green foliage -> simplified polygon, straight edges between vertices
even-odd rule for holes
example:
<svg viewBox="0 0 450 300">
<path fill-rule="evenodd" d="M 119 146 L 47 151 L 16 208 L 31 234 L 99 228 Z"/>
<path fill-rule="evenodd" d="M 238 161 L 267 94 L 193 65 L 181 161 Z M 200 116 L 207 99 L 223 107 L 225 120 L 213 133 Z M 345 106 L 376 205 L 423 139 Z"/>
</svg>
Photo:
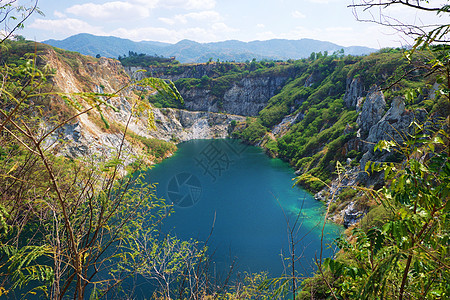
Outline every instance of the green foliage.
<svg viewBox="0 0 450 300">
<path fill-rule="evenodd" d="M 387 222 L 392 220 L 393 219 L 393 215 L 391 211 L 386 209 L 384 206 L 380 205 L 374 207 L 364 216 L 360 222 L 359 227 L 365 232 L 366 232 L 371 228 L 376 227 L 380 228 Z"/>
<path fill-rule="evenodd" d="M 271 140 L 267 143 L 266 143 L 264 147 L 266 148 L 266 150 L 270 156 L 275 157 L 278 155 L 278 145 L 276 140 Z"/>
<path fill-rule="evenodd" d="M 232 135 L 234 138 L 238 138 L 246 142 L 251 144 L 255 144 L 261 141 L 264 137 L 267 131 L 267 130 L 258 120 L 254 119 L 247 118 L 245 125 L 238 128 L 234 131 Z"/>
<path fill-rule="evenodd" d="M 352 188 L 344 188 L 339 195 L 339 200 L 343 202 L 346 201 L 350 200 L 357 194 L 357 190 Z"/>
<path fill-rule="evenodd" d="M 329 295 L 329 290 L 323 279 L 322 275 L 318 274 L 314 274 L 312 277 L 304 279 L 301 284 L 301 291 L 297 294 L 297 299 L 301 300 L 318 299 L 327 299 Z M 332 276 L 331 272 L 327 272 L 325 275 L 327 278 L 327 280 L 332 280 Z"/>
<path fill-rule="evenodd" d="M 154 93 L 148 97 L 149 102 L 153 105 L 158 108 L 179 108 L 179 109 L 184 107 L 184 104 L 178 100 L 171 97 L 170 96 L 159 93 Z"/>
<path fill-rule="evenodd" d="M 196 78 L 181 78 L 175 82 L 176 87 L 180 90 L 189 90 L 196 87 L 201 87 L 201 80 Z"/>
<path fill-rule="evenodd" d="M 208 74 L 201 77 L 196 75 L 203 73 L 193 71 L 194 75 L 192 78 L 184 78 L 178 79 L 175 83 L 178 89 L 184 91 L 197 88 L 209 90 L 211 94 L 219 100 L 223 99 L 225 92 L 229 90 L 234 84 L 238 84 L 243 78 L 248 78 L 281 75 L 279 76 L 290 74 L 298 71 L 299 69 L 298 65 L 294 64 L 277 64 L 273 62 L 259 62 L 253 61 L 250 63 L 215 63 L 212 65 L 202 66 Z M 168 74 L 182 74 L 189 66 L 179 66 L 168 69 Z"/>
<path fill-rule="evenodd" d="M 121 62 L 123 66 L 144 67 L 151 66 L 166 66 L 175 65 L 179 63 L 179 62 L 171 58 L 166 58 L 161 56 L 153 55 L 147 55 L 143 53 L 138 54 L 130 50 L 128 58 L 126 55 L 118 57 L 119 61 Z"/>
<path fill-rule="evenodd" d="M 279 94 L 271 98 L 267 107 L 262 110 L 259 115 L 262 125 L 270 128 L 279 123 L 289 113 L 300 113 L 304 115 L 304 119 L 292 126 L 288 133 L 279 139 L 277 147 L 279 156 L 288 161 L 302 172 L 306 172 L 325 181 L 333 175 L 335 161 L 353 158 L 352 164 L 357 165 L 362 153 L 352 152 L 347 154 L 343 147 L 355 134 L 357 113 L 350 108 L 344 107 L 343 98 L 348 78 L 360 77 L 366 89 L 375 83 L 379 84 L 394 85 L 393 89 L 385 93 L 388 102 L 395 96 L 403 95 L 412 88 L 421 90 L 429 84 L 421 79 L 422 71 L 415 71 L 409 62 L 400 50 L 389 51 L 385 50 L 363 57 L 341 56 L 337 55 L 327 56 L 314 54 L 314 60 L 295 62 L 301 71 L 298 76 L 286 84 Z M 416 106 L 423 107 L 426 97 L 415 97 L 410 107 Z M 313 182 L 307 187 L 315 191 L 323 185 Z M 346 128 L 350 128 L 350 134 L 342 136 Z M 448 102 L 441 100 L 441 106 L 445 107 Z M 402 158 L 392 156 L 393 161 Z M 406 72 L 407 76 L 400 79 Z"/>
<path fill-rule="evenodd" d="M 176 151 L 177 147 L 172 143 L 152 138 L 147 138 L 136 135 L 130 134 L 130 136 L 137 139 L 145 145 L 147 149 L 148 154 L 157 159 L 157 160 L 161 160 L 165 158 L 170 154 L 174 153 Z"/>
<path fill-rule="evenodd" d="M 405 295 L 416 298 L 439 299 L 447 298 L 450 294 L 449 246 L 450 234 L 448 219 L 450 206 L 448 201 L 450 197 L 450 161 L 444 145 L 449 133 L 438 128 L 418 126 L 418 133 L 403 145 L 397 145 L 387 142 L 380 142 L 376 148 L 385 151 L 400 151 L 407 158 L 405 162 L 395 163 L 368 164 L 367 169 L 375 171 L 383 171 L 386 179 L 390 184 L 377 191 L 377 199 L 382 206 L 373 210 L 365 219 L 361 228 L 352 230 L 352 242 L 344 238 L 339 240 L 338 245 L 346 255 L 352 257 L 353 261 L 341 261 L 337 259 L 327 259 L 325 264 L 337 279 L 341 286 L 335 292 L 345 298 L 371 299 L 378 298 L 401 298 Z M 417 153 L 428 153 L 427 159 L 419 159 Z"/>
<path fill-rule="evenodd" d="M 35 56 L 19 65 L 9 64 L 1 65 L 0 70 L 4 83 L 0 88 L 0 146 L 1 152 L 0 183 L 0 276 L 2 283 L 1 295 L 7 294 L 14 298 L 24 296 L 28 293 L 38 293 L 38 297 L 61 298 L 70 297 L 84 299 L 87 286 L 94 285 L 95 294 L 101 297 L 113 288 L 118 289 L 122 281 L 141 272 L 149 272 L 143 268 L 155 262 L 155 256 L 144 256 L 134 259 L 139 254 L 139 245 L 146 245 L 156 253 L 166 253 L 169 246 L 171 256 L 165 255 L 164 272 L 181 272 L 180 259 L 192 254 L 190 266 L 194 266 L 198 258 L 191 247 L 196 247 L 197 253 L 204 250 L 193 242 L 181 242 L 173 238 L 161 239 L 157 229 L 160 223 L 170 212 L 170 206 L 155 196 L 155 186 L 143 181 L 143 174 L 138 173 L 140 165 L 125 166 L 121 151 L 121 147 L 107 157 L 70 159 L 57 155 L 45 144 L 49 137 L 74 118 L 63 119 L 52 117 L 48 107 L 41 105 L 53 97 L 62 97 L 66 104 L 82 114 L 96 109 L 107 124 L 108 120 L 103 112 L 108 109 L 118 111 L 108 101 L 114 94 L 81 93 L 69 94 L 47 92 L 44 88 L 51 70 L 37 66 Z M 152 88 L 163 94 L 182 99 L 174 85 L 159 79 L 147 78 L 135 83 L 144 90 Z M 150 154 L 161 157 L 176 146 L 165 142 L 148 139 L 141 139 Z M 151 111 L 147 102 L 137 100 L 132 106 L 132 117 L 147 112 L 148 121 L 153 122 Z M 129 176 L 119 177 L 119 170 L 129 170 Z M 53 141 L 58 147 L 62 141 Z"/>
<path fill-rule="evenodd" d="M 353 123 L 356 118 L 356 112 L 352 111 L 344 111 L 338 116 L 332 116 L 338 120 L 334 123 L 329 123 L 323 124 L 321 115 L 330 113 L 330 109 L 322 109 L 322 114 L 319 114 L 320 111 L 312 108 L 301 122 L 295 125 L 291 128 L 290 132 L 278 140 L 278 152 L 280 157 L 287 159 L 300 170 L 320 178 L 325 181 L 331 177 L 334 171 L 335 161 L 339 161 L 345 160 L 345 156 L 342 150 L 343 145 L 354 136 L 350 134 L 342 135 L 348 123 Z M 324 186 L 316 182 L 312 182 L 308 187 L 316 191 Z M 320 130 L 315 126 L 323 126 Z M 336 109 L 331 108 L 332 114 Z M 324 129 L 326 125 L 331 127 Z"/>
</svg>

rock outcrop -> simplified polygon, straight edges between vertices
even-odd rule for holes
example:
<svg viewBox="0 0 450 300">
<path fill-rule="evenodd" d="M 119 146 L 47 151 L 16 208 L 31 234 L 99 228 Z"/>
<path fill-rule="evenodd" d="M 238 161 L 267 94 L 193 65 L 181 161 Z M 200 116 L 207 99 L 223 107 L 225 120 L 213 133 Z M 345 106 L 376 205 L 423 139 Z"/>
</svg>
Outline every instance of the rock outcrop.
<svg viewBox="0 0 450 300">
<path fill-rule="evenodd" d="M 366 210 L 362 210 L 355 207 L 355 203 L 354 202 L 350 202 L 349 204 L 343 212 L 343 224 L 345 228 L 347 228 L 352 225 L 356 224 L 367 212 Z"/>
<path fill-rule="evenodd" d="M 103 100 L 116 107 L 117 112 L 104 107 L 102 112 L 114 129 L 106 129 L 98 113 L 93 110 L 88 113 L 82 114 L 73 123 L 69 123 L 58 129 L 45 141 L 48 148 L 55 152 L 73 158 L 83 156 L 105 158 L 112 157 L 122 143 L 122 157 L 126 164 L 131 163 L 136 157 L 142 154 L 142 150 L 125 138 L 119 129 L 128 128 L 128 132 L 147 138 L 155 138 L 176 143 L 193 139 L 224 138 L 228 136 L 228 127 L 232 121 L 244 121 L 246 117 L 207 112 L 197 112 L 174 109 L 158 109 L 132 114 L 133 109 L 131 104 L 136 97 L 132 87 L 121 89 L 128 84 L 130 79 L 120 63 L 112 59 L 103 58 L 97 59 L 80 55 L 76 55 L 71 59 L 76 61 L 78 68 L 74 69 L 67 61 L 53 50 L 50 51 L 42 58 L 44 62 L 57 71 L 52 78 L 55 90 L 65 93 L 93 92 L 101 94 L 122 90 L 117 96 L 110 98 L 103 97 Z M 155 129 L 148 127 L 148 120 L 153 114 Z M 53 101 L 60 101 L 56 97 Z M 42 126 L 50 126 L 48 123 Z"/>
<path fill-rule="evenodd" d="M 287 133 L 291 126 L 303 120 L 304 116 L 303 112 L 299 112 L 296 114 L 289 115 L 283 118 L 282 121 L 273 128 L 272 133 L 278 138 L 282 136 Z"/>
<path fill-rule="evenodd" d="M 349 149 L 360 151 L 364 153 L 359 162 L 359 167 L 353 168 L 348 168 L 342 182 L 338 183 L 336 179 L 331 182 L 331 188 L 325 188 L 316 194 L 315 198 L 321 201 L 326 202 L 330 201 L 330 195 L 338 196 L 342 187 L 351 187 L 362 183 L 368 186 L 376 186 L 382 184 L 384 180 L 383 173 L 373 174 L 369 177 L 365 170 L 366 163 L 370 161 L 375 162 L 384 162 L 394 158 L 392 152 L 382 151 L 373 152 L 375 145 L 381 140 L 394 141 L 400 145 L 406 140 L 409 134 L 413 134 L 415 129 L 411 124 L 415 121 L 422 124 L 426 119 L 427 113 L 424 109 L 410 110 L 406 109 L 404 101 L 401 97 L 394 98 L 388 111 L 384 114 L 384 109 L 386 104 L 382 92 L 376 88 L 372 88 L 367 96 L 357 121 L 359 127 L 359 132 L 363 131 L 363 133 L 348 142 L 346 146 Z M 330 218 L 336 222 L 341 223 L 346 227 L 350 226 L 358 222 L 367 212 L 368 208 L 363 206 L 358 206 L 356 203 L 350 202 L 339 206 L 337 212 Z M 354 130 L 349 127 L 348 130 Z"/>
<path fill-rule="evenodd" d="M 386 102 L 383 94 L 381 90 L 377 86 L 373 86 L 368 93 L 366 98 L 362 106 L 361 112 L 356 122 L 360 128 L 364 133 L 369 131 L 371 127 L 377 123 L 383 116 L 385 112 Z"/>
<path fill-rule="evenodd" d="M 226 90 L 222 98 L 214 95 L 210 89 L 195 87 L 185 90 L 180 91 L 185 101 L 185 109 L 196 111 L 219 112 L 224 112 L 230 114 L 249 116 L 256 116 L 267 104 L 270 98 L 274 96 L 287 80 L 288 76 L 264 76 L 262 77 L 245 77 L 231 84 L 230 88 Z"/>
<path fill-rule="evenodd" d="M 398 97 L 393 100 L 393 101 L 389 110 L 378 123 L 371 127 L 363 148 L 365 152 L 360 162 L 360 167 L 362 171 L 368 161 L 385 161 L 387 157 L 393 154 L 386 152 L 380 152 L 374 153 L 373 149 L 376 143 L 381 140 L 394 141 L 401 145 L 407 140 L 409 134 L 414 132 L 414 126 L 411 126 L 412 122 L 416 120 L 419 124 L 426 120 L 427 113 L 424 109 L 412 110 L 405 110 L 405 104 L 402 98 Z"/>
<path fill-rule="evenodd" d="M 173 109 L 156 109 L 154 110 L 156 130 L 147 133 L 154 138 L 156 138 L 168 141 L 174 141 L 181 142 L 196 139 L 224 138 L 228 136 L 228 129 L 230 124 L 233 120 L 241 122 L 245 120 L 245 117 L 234 115 L 205 112 L 194 112 L 185 110 Z"/>
<path fill-rule="evenodd" d="M 221 82 L 212 82 L 204 87 L 194 86 L 184 89 L 180 87 L 180 92 L 185 101 L 184 108 L 193 111 L 220 112 L 239 115 L 252 116 L 256 116 L 267 104 L 270 98 L 274 96 L 283 86 L 289 78 L 293 76 L 295 72 L 295 68 L 287 68 L 274 74 L 264 75 L 255 75 L 250 72 L 249 75 L 232 79 L 225 79 L 232 81 L 227 83 Z M 142 79 L 145 73 L 135 71 L 142 69 L 147 71 L 147 76 L 152 76 L 165 79 L 169 79 L 174 82 L 182 78 L 194 78 L 198 79 L 206 76 L 212 80 L 240 65 L 241 64 L 221 63 L 220 64 L 213 63 L 209 64 L 197 64 L 168 67 L 143 68 L 135 67 L 125 67 L 126 72 L 137 79 Z M 316 75 L 312 74 L 310 80 L 315 80 Z M 219 87 L 214 85 L 227 85 Z M 239 67 L 245 67 L 244 63 Z"/>
<path fill-rule="evenodd" d="M 343 100 L 346 107 L 351 108 L 357 108 L 358 102 L 361 102 L 362 98 L 363 98 L 364 88 L 362 81 L 359 77 L 355 78 L 352 78 L 348 77 L 346 81 L 346 89 Z"/>
<path fill-rule="evenodd" d="M 248 116 L 256 116 L 267 104 L 270 98 L 274 96 L 279 89 L 281 88 L 288 78 L 289 77 L 278 76 L 270 77 L 254 77 L 244 78 L 240 81 L 233 84 L 233 86 L 224 94 L 223 105 L 224 112 Z"/>
</svg>

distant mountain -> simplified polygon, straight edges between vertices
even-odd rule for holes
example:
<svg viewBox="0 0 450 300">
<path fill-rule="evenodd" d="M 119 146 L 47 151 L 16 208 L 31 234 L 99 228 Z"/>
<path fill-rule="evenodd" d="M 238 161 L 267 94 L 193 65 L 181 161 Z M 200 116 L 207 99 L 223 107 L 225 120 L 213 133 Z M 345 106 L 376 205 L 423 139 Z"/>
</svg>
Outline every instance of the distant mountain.
<svg viewBox="0 0 450 300">
<path fill-rule="evenodd" d="M 344 47 L 333 43 L 309 39 L 293 40 L 279 39 L 275 39 L 264 41 L 243 42 L 235 40 L 209 43 L 200 43 L 189 40 L 183 40 L 175 44 L 150 41 L 135 42 L 130 40 L 115 37 L 97 36 L 89 34 L 78 34 L 62 40 L 49 40 L 42 42 L 52 46 L 93 56 L 100 54 L 101 56 L 117 58 L 120 55 L 128 55 L 129 51 L 167 57 L 175 56 L 177 60 L 183 63 L 192 62 L 205 62 L 211 59 L 225 61 L 244 61 L 256 58 L 257 60 L 268 59 L 282 60 L 306 58 L 313 52 L 321 52 L 328 51 L 329 54 L 339 50 L 344 49 L 345 54 L 360 55 L 368 54 L 377 50 L 371 48 L 358 46 Z"/>
</svg>

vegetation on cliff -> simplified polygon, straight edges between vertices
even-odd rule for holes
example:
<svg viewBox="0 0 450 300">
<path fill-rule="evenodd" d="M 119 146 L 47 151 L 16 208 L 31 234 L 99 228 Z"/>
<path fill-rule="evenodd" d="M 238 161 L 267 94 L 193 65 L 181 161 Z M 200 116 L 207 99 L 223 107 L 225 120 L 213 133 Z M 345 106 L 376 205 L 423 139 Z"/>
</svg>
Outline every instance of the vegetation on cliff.
<svg viewBox="0 0 450 300">
<path fill-rule="evenodd" d="M 152 122 L 149 104 L 137 97 L 125 98 L 120 89 L 107 93 L 103 90 L 123 83 L 119 70 L 109 76 L 110 82 L 86 82 L 81 80 L 89 68 L 94 73 L 102 70 L 100 65 L 117 68 L 112 60 L 89 58 L 31 42 L 6 40 L 1 42 L 0 73 L 3 79 L 0 88 L 0 297 L 12 298 L 42 297 L 61 300 L 69 296 L 77 299 L 100 298 L 108 294 L 121 298 L 126 296 L 120 289 L 122 282 L 138 274 L 161 280 L 153 270 L 161 270 L 160 275 L 178 276 L 179 272 L 194 265 L 201 259 L 204 251 L 200 244 L 180 241 L 170 236 L 159 236 L 158 225 L 170 212 L 170 206 L 155 196 L 155 186 L 142 181 L 140 157 L 130 158 L 126 136 L 131 117 L 142 116 Z M 99 121 L 106 131 L 120 131 L 117 146 L 106 155 L 101 153 L 76 157 L 62 156 L 61 149 L 67 142 L 65 132 L 79 125 L 78 119 L 89 116 L 92 123 Z M 174 149 L 173 144 L 135 136 L 150 155 L 158 159 Z M 176 90 L 160 79 L 145 79 L 134 84 L 142 88 L 156 89 L 163 93 L 180 97 Z M 124 129 L 108 119 L 112 112 L 118 112 L 115 103 L 127 103 L 129 111 Z M 13 1 L 0 5 L 0 14 L 6 14 L 5 21 L 17 22 L 16 12 L 32 10 L 33 8 L 11 6 Z M 81 138 L 74 130 L 73 138 Z M 177 267 L 168 269 L 167 264 L 172 264 Z M 50 68 L 51 62 L 60 68 Z M 203 288 L 202 283 L 197 282 L 197 288 Z M 58 84 L 62 77 L 65 85 Z M 94 125 L 89 130 L 97 130 Z"/>
<path fill-rule="evenodd" d="M 278 94 L 271 98 L 267 106 L 259 114 L 258 122 L 267 128 L 273 130 L 288 116 L 296 116 L 295 121 L 289 126 L 287 131 L 278 134 L 276 141 L 276 148 L 273 142 L 271 151 L 275 150 L 280 158 L 287 160 L 300 172 L 306 172 L 319 178 L 324 182 L 329 182 L 335 171 L 334 167 L 337 161 L 346 163 L 347 159 L 358 161 L 362 155 L 358 147 L 353 147 L 348 143 L 356 137 L 358 126 L 356 122 L 362 104 L 358 107 L 345 104 L 345 94 L 349 87 L 352 80 L 358 80 L 361 89 L 360 98 L 366 96 L 371 87 L 376 84 L 383 89 L 389 88 L 385 93 L 387 109 L 396 96 L 408 94 L 411 90 L 423 92 L 420 96 L 413 99 L 407 107 L 413 109 L 421 106 L 429 111 L 438 111 L 443 113 L 448 109 L 442 96 L 437 97 L 436 101 L 430 101 L 430 97 L 435 97 L 427 91 L 432 90 L 434 76 L 423 77 L 425 70 L 415 70 L 415 65 L 424 58 L 422 53 L 414 62 L 410 63 L 400 49 L 384 50 L 362 57 L 331 55 L 312 60 L 293 62 L 299 71 L 294 78 L 287 83 Z M 255 140 L 260 135 L 259 131 L 254 131 L 254 136 L 247 130 L 245 141 Z M 307 184 L 310 189 L 314 191 L 321 189 L 324 185 L 317 182 Z M 238 131 L 245 127 L 235 127 Z M 238 132 L 234 136 L 243 136 Z"/>
<path fill-rule="evenodd" d="M 124 297 L 119 285 L 137 274 L 162 283 L 158 297 L 201 298 L 209 294 L 226 299 L 278 297 L 292 291 L 291 297 L 306 299 L 416 299 L 446 299 L 450 294 L 450 237 L 448 217 L 450 207 L 449 116 L 449 47 L 445 44 L 450 26 L 442 25 L 420 34 L 413 49 L 405 53 L 400 49 L 385 49 L 365 57 L 313 54 L 310 58 L 283 65 L 259 66 L 255 61 L 251 70 L 233 70 L 236 66 L 228 66 L 216 76 L 180 80 L 180 88 L 205 87 L 218 97 L 240 76 L 256 76 L 296 70 L 289 81 L 260 113 L 258 118 L 248 118 L 245 123 L 233 123 L 233 135 L 248 142 L 264 145 L 271 152 L 289 161 L 302 175 L 298 178 L 313 191 L 329 186 L 328 213 L 336 202 L 362 195 L 377 204 L 362 220 L 359 227 L 350 229 L 338 242 L 341 252 L 334 258 L 317 258 L 317 276 L 303 281 L 301 292 L 298 287 L 299 275 L 294 266 L 295 254 L 288 263 L 293 272 L 283 277 L 269 280 L 263 275 L 247 276 L 241 284 L 226 289 L 213 284 L 208 272 L 204 247 L 196 242 L 182 242 L 171 236 L 161 236 L 157 228 L 170 209 L 163 200 L 156 197 L 154 187 L 141 181 L 139 160 L 128 166 L 124 163 L 125 133 L 113 156 L 78 159 L 61 157 L 47 138 L 76 117 L 94 110 L 107 125 L 106 109 L 117 110 L 110 101 L 116 93 L 78 93 L 69 95 L 52 89 L 51 79 L 55 72 L 40 64 L 40 46 L 36 46 L 29 57 L 18 50 L 28 48 L 31 43 L 3 41 L 0 71 L 3 77 L 0 96 L 0 295 L 29 294 L 37 293 L 49 298 L 60 299 L 67 295 L 81 300 L 89 294 L 96 299 L 113 292 L 114 297 Z M 405 95 L 406 107 L 394 122 L 398 123 L 411 112 L 425 109 L 429 113 L 423 123 L 415 119 L 410 124 L 411 132 L 400 132 L 401 140 L 388 137 L 366 152 L 380 160 L 366 164 L 365 175 L 376 179 L 377 186 L 343 184 L 350 168 L 358 164 L 363 152 L 356 142 L 372 133 L 357 116 L 371 97 L 363 97 L 371 91 L 381 97 L 381 111 L 402 103 L 397 97 Z M 169 144 L 132 135 L 151 155 L 160 156 L 172 150 Z M 131 106 L 132 114 L 142 114 L 149 105 L 143 92 Z M 78 68 L 80 61 L 77 55 L 56 50 L 68 66 Z M 177 96 L 177 92 L 161 80 L 145 80 L 163 92 Z M 385 1 L 383 5 L 402 4 L 422 8 L 422 2 Z M 55 117 L 51 103 L 58 103 L 59 107 L 70 107 Z M 448 5 L 430 10 L 439 13 L 449 13 Z M 357 91 L 353 100 L 347 93 L 354 83 Z M 369 1 L 360 6 L 370 8 L 380 5 Z M 118 177 L 123 169 L 136 176 Z M 372 88 L 374 84 L 386 89 L 384 96 L 378 89 Z M 9 10 L 11 5 L 2 5 L 0 10 Z M 292 233 L 289 240 L 295 245 Z M 61 105 L 63 98 L 68 106 Z"/>
<path fill-rule="evenodd" d="M 149 66 L 153 67 L 168 66 L 179 64 L 180 63 L 173 58 L 166 58 L 161 56 L 153 55 L 147 55 L 143 53 L 137 53 L 129 50 L 128 56 L 124 55 L 117 58 L 122 64 L 124 66 L 143 67 L 147 67 Z"/>
<path fill-rule="evenodd" d="M 176 81 L 175 84 L 180 91 L 187 91 L 191 89 L 196 88 L 205 90 L 220 102 L 222 102 L 225 94 L 235 84 L 245 78 L 266 77 L 285 76 L 289 77 L 297 71 L 295 65 L 286 63 L 277 63 L 273 61 L 264 61 L 258 62 L 254 60 L 248 63 L 237 63 L 223 62 L 211 63 L 209 75 L 204 75 L 199 78 L 182 78 Z M 182 66 L 177 67 L 173 67 L 167 71 L 169 75 L 177 70 L 183 70 Z M 199 68 L 204 65 L 198 65 Z"/>
</svg>

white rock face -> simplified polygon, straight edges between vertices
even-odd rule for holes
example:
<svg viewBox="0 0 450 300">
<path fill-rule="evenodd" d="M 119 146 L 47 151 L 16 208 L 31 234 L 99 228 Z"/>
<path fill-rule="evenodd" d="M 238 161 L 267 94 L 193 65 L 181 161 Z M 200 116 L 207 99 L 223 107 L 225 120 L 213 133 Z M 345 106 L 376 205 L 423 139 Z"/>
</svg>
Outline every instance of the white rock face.
<svg viewBox="0 0 450 300">
<path fill-rule="evenodd" d="M 280 137 L 287 133 L 287 132 L 291 127 L 292 125 L 297 123 L 304 119 L 304 113 L 298 112 L 300 113 L 290 115 L 283 118 L 282 121 L 273 128 L 272 132 L 276 137 Z"/>
<path fill-rule="evenodd" d="M 356 122 L 362 130 L 364 132 L 366 132 L 382 118 L 385 112 L 386 102 L 383 93 L 377 86 L 373 86 L 367 95 L 366 99 L 363 104 L 361 112 Z"/>
<path fill-rule="evenodd" d="M 358 103 L 363 96 L 364 91 L 364 87 L 362 81 L 359 77 L 355 78 L 347 78 L 346 85 L 346 89 L 345 94 L 343 100 L 344 100 L 344 104 L 349 108 L 353 108 L 357 107 Z"/>
<path fill-rule="evenodd" d="M 414 129 L 411 124 L 414 120 L 423 121 L 426 116 L 426 112 L 423 108 L 415 111 L 409 111 L 405 109 L 405 104 L 402 98 L 398 97 L 393 100 L 393 101 L 389 110 L 378 123 L 371 127 L 367 139 L 368 142 L 372 144 L 376 143 L 380 140 L 393 140 L 400 144 L 404 142 L 407 137 L 406 135 L 413 133 Z"/>
<path fill-rule="evenodd" d="M 155 120 L 156 124 L 156 130 L 147 133 L 152 137 L 168 141 L 177 141 L 181 142 L 196 139 L 223 138 L 228 137 L 228 127 L 233 120 L 238 121 L 244 121 L 245 117 L 234 115 L 223 114 L 207 112 L 194 112 L 185 110 L 173 109 L 154 109 Z"/>
<path fill-rule="evenodd" d="M 402 98 L 398 97 L 393 100 L 390 108 L 387 112 L 376 124 L 372 126 L 366 139 L 367 143 L 364 143 L 363 150 L 365 152 L 360 162 L 360 168 L 362 172 L 365 166 L 368 161 L 385 161 L 387 156 L 391 153 L 381 152 L 374 153 L 373 149 L 376 143 L 381 140 L 394 141 L 400 145 L 408 138 L 408 135 L 414 133 L 414 127 L 410 126 L 414 120 L 417 120 L 420 124 L 426 119 L 427 113 L 424 109 L 419 109 L 414 111 L 405 109 L 405 104 Z M 359 179 L 363 179 L 362 175 Z"/>
<path fill-rule="evenodd" d="M 368 211 L 363 210 L 362 212 L 361 210 L 355 207 L 355 203 L 354 202 L 350 202 L 349 204 L 343 212 L 343 224 L 345 228 L 347 228 L 352 225 L 357 223 L 367 212 Z"/>
<path fill-rule="evenodd" d="M 185 105 L 186 109 L 194 111 L 219 112 L 220 111 L 230 114 L 249 116 L 256 116 L 267 104 L 270 98 L 273 97 L 286 81 L 289 78 L 286 76 L 270 76 L 265 77 L 252 77 L 244 78 L 237 82 L 233 83 L 229 89 L 224 94 L 223 99 L 217 98 L 210 90 L 201 88 L 194 87 L 188 90 L 182 90 L 180 91 L 185 101 Z"/>
</svg>

